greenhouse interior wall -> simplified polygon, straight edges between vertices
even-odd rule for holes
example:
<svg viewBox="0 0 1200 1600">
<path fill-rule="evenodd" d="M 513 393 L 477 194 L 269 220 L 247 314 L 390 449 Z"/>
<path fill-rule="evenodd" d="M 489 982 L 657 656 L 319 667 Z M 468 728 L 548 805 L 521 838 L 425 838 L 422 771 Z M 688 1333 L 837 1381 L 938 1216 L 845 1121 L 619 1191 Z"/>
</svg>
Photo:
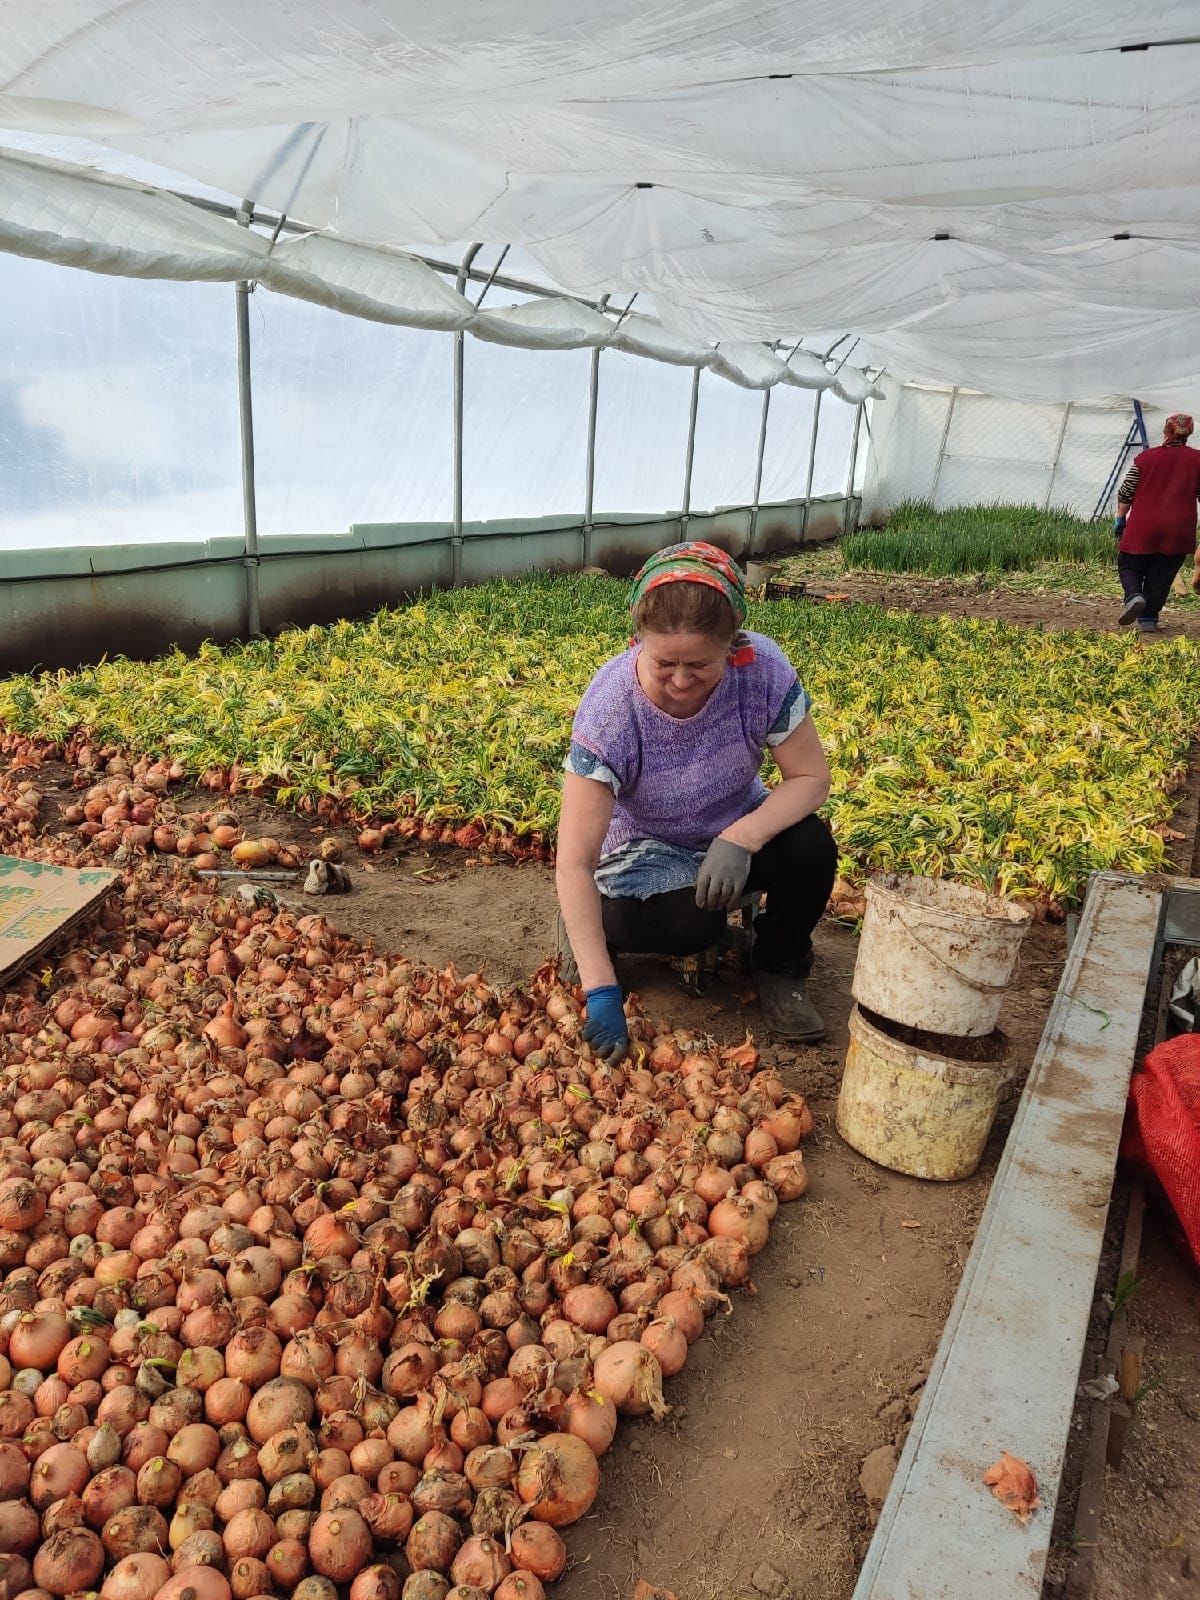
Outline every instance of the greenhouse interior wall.
<svg viewBox="0 0 1200 1600">
<path fill-rule="evenodd" d="M 711 537 L 743 559 L 833 537 L 856 523 L 868 441 L 860 410 L 829 391 L 743 389 L 709 372 L 676 367 L 606 349 L 597 354 L 593 461 L 588 465 L 593 351 L 526 351 L 466 338 L 463 348 L 461 523 L 455 523 L 453 371 L 455 336 L 376 324 L 258 289 L 250 295 L 251 497 L 260 551 L 256 569 L 263 632 L 363 615 L 430 587 L 592 565 L 628 574 L 653 550 L 682 537 Z M 243 462 L 233 286 L 108 277 L 20 257 L 1 256 L 8 333 L 0 370 L 0 671 L 68 667 L 118 652 L 137 656 L 244 636 L 248 617 Z M 694 449 L 687 450 L 694 398 Z"/>
<path fill-rule="evenodd" d="M 1059 509 L 1087 519 L 1112 509 L 1116 485 L 1101 507 L 1098 502 L 1136 418 L 1131 402 L 1040 404 L 1000 398 L 964 388 L 901 383 L 885 379 L 886 402 L 871 408 L 871 439 L 862 492 L 862 519 L 881 524 L 891 509 L 906 501 L 930 502 L 938 511 L 965 504 L 1032 504 L 1044 510 Z M 1160 441 L 1164 411 L 1144 406 L 1143 415 L 1150 445 Z"/>
</svg>

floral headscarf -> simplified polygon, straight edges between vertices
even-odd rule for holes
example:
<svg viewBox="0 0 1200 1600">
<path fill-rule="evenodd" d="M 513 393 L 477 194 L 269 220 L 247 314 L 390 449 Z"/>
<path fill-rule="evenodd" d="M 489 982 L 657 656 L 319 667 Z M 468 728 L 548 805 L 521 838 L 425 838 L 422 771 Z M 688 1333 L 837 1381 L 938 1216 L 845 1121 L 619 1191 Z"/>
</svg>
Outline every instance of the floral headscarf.
<svg viewBox="0 0 1200 1600">
<path fill-rule="evenodd" d="M 1164 424 L 1164 442 L 1170 444 L 1183 444 L 1192 433 L 1194 429 L 1194 422 L 1192 416 L 1182 413 L 1177 413 L 1167 417 Z"/>
<path fill-rule="evenodd" d="M 650 557 L 634 578 L 630 596 L 630 609 L 634 610 L 647 593 L 662 585 L 675 582 L 690 582 L 704 585 L 721 593 L 731 606 L 736 626 L 740 628 L 746 616 L 745 577 L 741 570 L 728 554 L 705 541 L 691 541 L 666 547 Z"/>
</svg>

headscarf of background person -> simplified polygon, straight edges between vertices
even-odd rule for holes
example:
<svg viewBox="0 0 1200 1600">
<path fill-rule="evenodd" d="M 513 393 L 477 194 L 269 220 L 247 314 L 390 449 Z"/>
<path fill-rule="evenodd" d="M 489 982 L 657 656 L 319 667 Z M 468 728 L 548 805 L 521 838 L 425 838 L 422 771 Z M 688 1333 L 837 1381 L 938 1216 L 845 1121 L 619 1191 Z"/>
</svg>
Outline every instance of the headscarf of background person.
<svg viewBox="0 0 1200 1600">
<path fill-rule="evenodd" d="M 1194 431 L 1194 419 L 1189 415 L 1184 413 L 1170 414 L 1165 420 L 1163 428 L 1164 443 L 1170 445 L 1177 445 L 1184 444 Z"/>
</svg>

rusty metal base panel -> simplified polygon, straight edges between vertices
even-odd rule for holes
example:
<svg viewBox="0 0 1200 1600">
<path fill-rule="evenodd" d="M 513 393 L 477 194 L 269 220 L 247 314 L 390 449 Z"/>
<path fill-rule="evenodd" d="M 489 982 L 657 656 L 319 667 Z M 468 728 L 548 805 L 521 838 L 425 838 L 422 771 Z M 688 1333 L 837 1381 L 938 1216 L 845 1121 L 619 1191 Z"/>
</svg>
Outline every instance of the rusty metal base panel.
<svg viewBox="0 0 1200 1600">
<path fill-rule="evenodd" d="M 1107 872 L 1094 878 L 1050 1015 L 918 1411 L 853 1596 L 858 1600 L 1033 1600 L 1041 1590 L 1141 1016 L 1159 935 L 1162 895 L 1137 878 Z M 983 1474 L 1004 1450 L 1027 1461 L 1037 1476 L 1042 1505 L 1026 1523 L 1004 1508 L 983 1483 Z"/>
</svg>

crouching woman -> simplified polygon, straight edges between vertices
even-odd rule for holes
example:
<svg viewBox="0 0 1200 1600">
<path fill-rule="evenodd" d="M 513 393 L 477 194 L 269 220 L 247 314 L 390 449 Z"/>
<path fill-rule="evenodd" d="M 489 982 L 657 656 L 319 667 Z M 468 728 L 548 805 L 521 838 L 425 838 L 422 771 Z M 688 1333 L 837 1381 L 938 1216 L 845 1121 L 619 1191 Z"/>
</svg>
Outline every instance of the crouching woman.
<svg viewBox="0 0 1200 1600">
<path fill-rule="evenodd" d="M 836 873 L 836 850 L 829 828 L 816 813 L 829 793 L 830 775 L 803 686 L 784 652 L 769 637 L 743 631 L 745 578 L 730 557 L 710 544 L 696 542 L 668 547 L 649 559 L 633 583 L 631 607 L 636 635 L 629 649 L 603 666 L 588 686 L 575 718 L 564 783 L 557 853 L 560 953 L 576 967 L 588 1001 L 584 1036 L 606 1058 L 617 1061 L 629 1045 L 621 991 L 613 965 L 613 955 L 643 953 L 685 957 L 717 942 L 730 912 L 748 893 L 766 896 L 753 927 L 752 960 L 765 1027 L 786 1040 L 816 1041 L 825 1026 L 805 987 L 813 958 L 812 933 L 827 903 Z M 768 750 L 779 770 L 780 782 L 769 792 L 759 772 Z"/>
</svg>

